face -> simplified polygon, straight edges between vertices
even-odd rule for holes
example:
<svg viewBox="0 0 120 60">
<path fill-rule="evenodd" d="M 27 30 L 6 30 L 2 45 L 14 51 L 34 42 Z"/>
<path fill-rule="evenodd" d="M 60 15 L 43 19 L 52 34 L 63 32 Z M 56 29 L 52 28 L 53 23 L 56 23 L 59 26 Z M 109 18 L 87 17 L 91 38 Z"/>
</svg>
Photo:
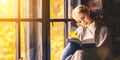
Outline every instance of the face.
<svg viewBox="0 0 120 60">
<path fill-rule="evenodd" d="M 81 13 L 77 13 L 74 17 L 74 18 L 78 25 L 85 26 L 85 27 L 89 26 L 92 22 L 91 18 L 90 18 L 89 14 Z"/>
</svg>

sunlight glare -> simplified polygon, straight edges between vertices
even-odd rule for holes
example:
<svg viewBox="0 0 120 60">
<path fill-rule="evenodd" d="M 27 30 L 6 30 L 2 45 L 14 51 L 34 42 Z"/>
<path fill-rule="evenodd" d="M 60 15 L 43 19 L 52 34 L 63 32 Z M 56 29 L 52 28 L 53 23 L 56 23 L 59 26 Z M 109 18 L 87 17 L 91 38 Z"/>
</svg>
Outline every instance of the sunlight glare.
<svg viewBox="0 0 120 60">
<path fill-rule="evenodd" d="M 8 0 L 0 0 L 0 5 L 4 5 L 9 2 L 6 1 Z"/>
</svg>

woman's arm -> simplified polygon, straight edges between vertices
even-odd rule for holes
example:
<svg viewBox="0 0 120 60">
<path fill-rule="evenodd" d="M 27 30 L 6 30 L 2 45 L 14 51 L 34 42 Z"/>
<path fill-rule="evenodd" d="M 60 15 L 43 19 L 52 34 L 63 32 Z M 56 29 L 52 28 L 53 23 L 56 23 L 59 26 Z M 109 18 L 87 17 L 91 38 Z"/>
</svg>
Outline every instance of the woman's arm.
<svg viewBox="0 0 120 60">
<path fill-rule="evenodd" d="M 105 25 L 104 27 L 101 27 L 99 37 L 98 43 L 99 42 L 97 46 L 98 47 L 99 47 L 104 44 L 105 41 L 108 40 L 108 35 L 109 37 L 108 32 L 109 34 L 108 29 Z"/>
</svg>

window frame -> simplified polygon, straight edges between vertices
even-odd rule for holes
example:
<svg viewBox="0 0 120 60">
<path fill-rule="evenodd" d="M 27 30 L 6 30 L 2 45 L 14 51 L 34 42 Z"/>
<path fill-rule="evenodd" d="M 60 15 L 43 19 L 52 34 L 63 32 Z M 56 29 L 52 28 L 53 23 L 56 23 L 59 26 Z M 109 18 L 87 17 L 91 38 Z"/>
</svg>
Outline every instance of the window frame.
<svg viewBox="0 0 120 60">
<path fill-rule="evenodd" d="M 50 22 L 64 22 L 64 35 L 65 33 L 64 38 L 64 45 L 65 47 L 68 41 L 68 22 L 74 21 L 72 20 L 74 19 L 69 19 L 68 16 L 68 0 L 64 0 L 64 18 L 62 19 L 50 19 L 50 5 L 49 7 L 50 3 L 50 0 L 41 0 L 42 2 L 42 18 L 20 18 L 20 12 L 21 14 L 20 9 L 20 0 L 18 0 L 18 9 L 17 7 L 18 11 L 18 18 L 6 18 L 8 19 L 4 18 L 0 18 L 0 22 L 16 22 L 18 27 L 17 32 L 18 30 L 17 37 L 18 37 L 16 42 L 17 46 L 16 44 L 17 48 L 16 46 L 17 51 L 16 56 L 16 60 L 17 60 L 21 59 L 21 55 L 20 51 L 21 53 L 20 49 L 21 45 L 20 44 L 21 39 L 20 36 L 21 31 L 19 30 L 21 29 L 20 26 L 21 25 L 20 22 L 41 22 L 42 24 L 42 39 L 41 43 L 43 44 L 41 44 L 42 50 L 41 55 L 42 55 L 41 59 L 44 60 L 50 60 Z M 81 1 L 83 0 L 79 0 L 77 1 Z M 39 0 L 35 0 L 37 1 Z"/>
</svg>

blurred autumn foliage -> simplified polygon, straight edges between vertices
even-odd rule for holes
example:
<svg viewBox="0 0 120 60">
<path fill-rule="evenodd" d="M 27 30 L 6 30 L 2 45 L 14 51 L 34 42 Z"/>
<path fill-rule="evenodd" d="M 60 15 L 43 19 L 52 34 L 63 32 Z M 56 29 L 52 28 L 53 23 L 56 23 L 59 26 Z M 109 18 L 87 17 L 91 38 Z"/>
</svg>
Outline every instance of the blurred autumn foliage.
<svg viewBox="0 0 120 60">
<path fill-rule="evenodd" d="M 0 22 L 0 60 L 15 60 L 15 33 L 16 35 L 15 28 L 15 23 L 7 22 Z"/>
<path fill-rule="evenodd" d="M 50 38 L 51 46 L 51 60 L 60 60 L 60 56 L 61 56 L 63 48 L 64 48 L 64 24 L 60 22 L 56 22 L 53 24 L 56 26 L 52 26 L 52 22 L 51 25 L 50 29 L 51 28 L 50 34 L 51 40 Z"/>
<path fill-rule="evenodd" d="M 64 23 L 62 22 L 54 22 L 50 23 L 50 40 L 51 44 L 50 42 L 51 46 L 51 60 L 60 60 L 61 55 L 64 47 Z M 60 18 L 64 18 L 64 0 L 50 0 L 50 18 L 52 19 L 56 18 L 55 19 L 57 18 L 58 20 Z"/>
<path fill-rule="evenodd" d="M 50 0 L 50 18 L 64 18 L 64 0 Z"/>
<path fill-rule="evenodd" d="M 17 26 L 16 22 L 0 22 L 0 60 L 16 60 L 16 44 L 17 30 Z M 0 18 L 17 18 L 17 11 L 16 7 L 17 7 L 15 3 L 18 1 L 15 0 L 0 0 Z M 21 43 L 20 41 L 21 45 L 21 55 L 23 58 L 23 60 L 25 60 L 25 46 L 24 42 L 25 44 L 24 39 L 24 27 L 23 29 L 24 26 L 22 22 L 21 24 L 21 28 L 20 26 L 21 30 L 19 31 L 21 31 L 20 35 L 21 33 Z M 21 12 L 22 13 L 23 13 L 22 9 Z M 22 2 L 23 0 L 20 1 Z"/>
</svg>

